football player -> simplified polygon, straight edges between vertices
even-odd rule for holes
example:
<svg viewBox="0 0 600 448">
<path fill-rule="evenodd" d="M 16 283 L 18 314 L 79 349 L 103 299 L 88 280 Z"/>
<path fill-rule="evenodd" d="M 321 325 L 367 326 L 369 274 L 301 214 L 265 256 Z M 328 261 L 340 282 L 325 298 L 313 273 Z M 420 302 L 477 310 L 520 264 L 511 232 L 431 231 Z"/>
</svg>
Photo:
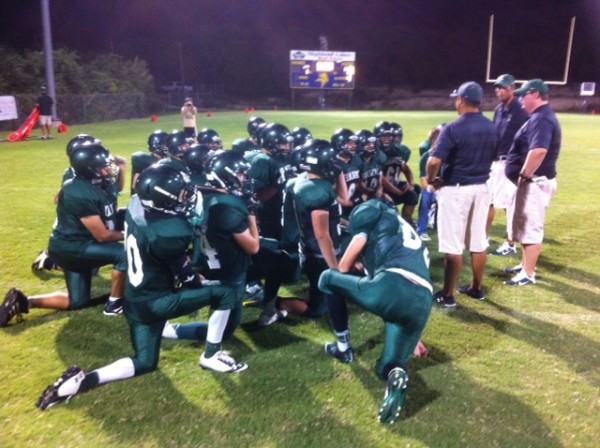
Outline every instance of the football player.
<svg viewBox="0 0 600 448">
<path fill-rule="evenodd" d="M 396 205 L 403 204 L 401 216 L 412 225 L 414 224 L 412 217 L 415 207 L 418 202 L 418 194 L 414 190 L 415 186 L 413 173 L 403 158 L 400 150 L 393 144 L 394 136 L 394 131 L 390 123 L 386 121 L 378 122 L 373 131 L 377 140 L 377 155 L 380 161 L 383 165 L 383 189 L 392 199 Z M 403 173 L 406 178 L 406 182 L 400 181 Z"/>
<path fill-rule="evenodd" d="M 379 200 L 370 200 L 355 207 L 350 217 L 350 229 L 352 240 L 336 268 L 325 270 L 319 279 L 319 287 L 322 292 L 329 295 L 330 315 L 337 341 L 325 345 L 325 353 L 344 363 L 351 363 L 354 358 L 348 325 L 347 300 L 382 318 L 385 323 L 385 340 L 382 354 L 375 367 L 378 377 L 387 381 L 387 388 L 379 414 L 379 422 L 387 424 L 395 423 L 404 404 L 408 378 L 407 371 L 408 360 L 413 353 L 427 355 L 416 348 L 425 348 L 418 342 L 430 315 L 432 304 L 432 287 L 430 281 L 428 253 L 415 231 L 408 223 L 399 217 L 395 208 Z M 359 259 L 367 276 L 350 275 Z"/>
<path fill-rule="evenodd" d="M 346 184 L 347 194 L 346 198 L 337 198 L 342 206 L 342 218 L 347 221 L 347 219 L 354 206 L 362 202 L 363 200 L 358 184 L 360 180 L 360 173 L 362 166 L 362 160 L 356 155 L 358 138 L 351 130 L 342 128 L 335 131 L 331 138 L 331 143 L 337 153 L 338 164 L 343 174 L 343 182 Z"/>
<path fill-rule="evenodd" d="M 183 131 L 174 130 L 167 136 L 165 144 L 168 150 L 168 157 L 161 159 L 158 163 L 162 165 L 166 165 L 181 171 L 186 172 L 189 176 L 190 172 L 188 167 L 183 160 L 185 154 L 189 149 L 193 143 L 193 140 L 187 137 Z"/>
<path fill-rule="evenodd" d="M 207 128 L 203 128 L 200 132 L 197 137 L 197 144 L 203 144 L 208 145 L 211 151 L 215 152 L 223 149 L 222 141 L 220 136 L 215 130 Z"/>
<path fill-rule="evenodd" d="M 283 198 L 282 191 L 286 181 L 285 170 L 285 159 L 290 153 L 293 139 L 287 127 L 280 124 L 271 124 L 264 127 L 260 135 L 262 152 L 252 159 L 250 170 L 248 174 L 250 178 L 254 179 L 257 196 L 262 206 L 257 212 L 257 218 L 262 236 L 279 240 L 281 236 L 281 214 Z"/>
<path fill-rule="evenodd" d="M 383 193 L 382 172 L 383 167 L 379 162 L 376 156 L 376 139 L 373 133 L 367 130 L 363 130 L 358 133 L 358 153 L 363 162 L 360 173 L 360 180 L 358 185 L 364 199 L 380 198 L 385 198 L 390 201 L 392 200 Z"/>
<path fill-rule="evenodd" d="M 340 241 L 339 225 L 340 221 L 340 207 L 336 199 L 337 195 L 334 185 L 339 177 L 340 171 L 336 164 L 336 152 L 329 142 L 317 139 L 308 142 L 303 163 L 308 171 L 307 180 L 296 182 L 291 192 L 294 210 L 300 233 L 300 254 L 302 267 L 309 281 L 309 294 L 308 301 L 294 300 L 281 300 L 280 307 L 287 312 L 306 317 L 317 318 L 327 314 L 327 296 L 321 293 L 318 288 L 318 279 L 322 271 L 328 268 L 336 268 Z"/>
<path fill-rule="evenodd" d="M 223 333 L 235 301 L 235 293 L 230 287 L 224 286 L 203 285 L 198 275 L 192 270 L 186 251 L 194 232 L 188 220 L 193 210 L 197 208 L 197 195 L 186 173 L 164 165 L 152 165 L 140 175 L 137 186 L 138 197 L 132 198 L 127 212 L 126 249 L 128 260 L 126 318 L 130 327 L 131 340 L 135 353 L 133 357 L 121 358 L 113 363 L 87 373 L 77 366 L 71 367 L 52 385 L 43 392 L 37 403 L 38 408 L 45 410 L 74 396 L 103 384 L 145 374 L 154 370 L 158 367 L 162 331 L 168 318 L 186 315 L 208 305 L 213 309 L 208 325 L 205 350 L 198 361 L 201 368 L 224 373 L 240 372 L 248 368 L 245 363 L 237 361 L 220 349 Z"/>
<path fill-rule="evenodd" d="M 113 265 L 111 294 L 104 310 L 104 315 L 118 315 L 122 313 L 125 282 L 125 274 L 127 267 L 123 245 L 119 243 L 123 238 L 123 232 L 117 229 L 117 217 L 116 198 L 113 187 L 113 160 L 108 151 L 98 142 L 86 142 L 77 147 L 71 154 L 70 161 L 75 174 L 74 178 L 66 182 L 60 190 L 57 207 L 57 218 L 49 242 L 49 255 L 57 264 L 63 268 L 68 292 L 56 292 L 27 298 L 22 292 L 14 288 L 7 293 L 4 304 L 0 307 L 0 326 L 5 326 L 14 317 L 28 312 L 30 308 L 46 308 L 62 310 L 79 309 L 90 305 L 91 297 L 91 281 L 93 269 L 109 264 Z"/>
<path fill-rule="evenodd" d="M 146 168 L 158 161 L 168 156 L 169 153 L 166 142 L 169 135 L 166 131 L 156 130 L 148 137 L 148 152 L 140 151 L 133 153 L 131 157 L 132 166 L 131 183 L 131 195 L 135 194 L 135 186 L 140 173 Z"/>
</svg>

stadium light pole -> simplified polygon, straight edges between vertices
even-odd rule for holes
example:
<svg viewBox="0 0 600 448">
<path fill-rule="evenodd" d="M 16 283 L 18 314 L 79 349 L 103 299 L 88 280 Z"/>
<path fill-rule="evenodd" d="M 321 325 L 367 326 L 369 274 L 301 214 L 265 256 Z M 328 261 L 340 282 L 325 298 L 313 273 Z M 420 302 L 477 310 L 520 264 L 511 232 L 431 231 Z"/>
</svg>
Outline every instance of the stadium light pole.
<svg viewBox="0 0 600 448">
<path fill-rule="evenodd" d="M 56 97 L 53 61 L 53 53 L 50 18 L 49 5 L 49 0 L 40 0 L 41 6 L 41 11 L 43 34 L 43 48 L 45 64 L 46 80 L 48 94 L 54 99 L 54 103 L 52 107 L 52 112 L 53 120 L 57 119 Z"/>
</svg>

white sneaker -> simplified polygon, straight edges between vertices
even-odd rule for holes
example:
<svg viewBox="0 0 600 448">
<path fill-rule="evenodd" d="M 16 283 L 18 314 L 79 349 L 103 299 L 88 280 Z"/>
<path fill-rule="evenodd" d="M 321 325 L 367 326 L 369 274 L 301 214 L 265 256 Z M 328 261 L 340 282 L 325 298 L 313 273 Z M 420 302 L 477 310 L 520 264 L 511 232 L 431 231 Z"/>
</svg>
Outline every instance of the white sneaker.
<svg viewBox="0 0 600 448">
<path fill-rule="evenodd" d="M 201 355 L 199 364 L 202 369 L 223 373 L 237 373 L 246 370 L 249 366 L 245 363 L 236 361 L 235 359 L 231 357 L 227 351 L 219 351 L 209 358 L 206 358 L 204 353 Z"/>
<path fill-rule="evenodd" d="M 530 277 L 526 274 L 524 270 L 523 270 L 511 279 L 504 282 L 505 285 L 516 286 L 521 286 L 534 284 L 536 283 L 535 276 Z"/>
<path fill-rule="evenodd" d="M 515 244 L 511 245 L 506 241 L 504 243 L 495 250 L 497 251 L 492 252 L 492 255 L 499 256 L 504 256 L 513 255 L 517 253 L 517 248 Z"/>
<path fill-rule="evenodd" d="M 421 240 L 426 242 L 431 241 L 431 237 L 426 233 L 422 233 L 424 234 L 420 234 L 419 236 Z"/>
<path fill-rule="evenodd" d="M 262 327 L 269 326 L 281 319 L 286 317 L 288 313 L 284 310 L 276 310 L 274 313 L 270 314 L 265 311 L 262 312 L 258 319 L 258 325 Z"/>
</svg>

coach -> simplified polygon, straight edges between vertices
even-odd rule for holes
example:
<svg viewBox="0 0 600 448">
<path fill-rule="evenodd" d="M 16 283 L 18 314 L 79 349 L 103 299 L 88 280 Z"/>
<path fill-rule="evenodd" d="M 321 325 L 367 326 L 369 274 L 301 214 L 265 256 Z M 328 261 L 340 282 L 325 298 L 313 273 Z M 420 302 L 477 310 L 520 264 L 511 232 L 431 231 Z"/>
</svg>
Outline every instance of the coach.
<svg viewBox="0 0 600 448">
<path fill-rule="evenodd" d="M 432 189 L 439 189 L 438 198 L 438 221 L 439 251 L 445 254 L 444 284 L 443 289 L 434 296 L 435 302 L 446 307 L 455 307 L 456 303 L 453 295 L 462 267 L 463 252 L 466 247 L 471 252 L 471 264 L 473 275 L 471 284 L 459 289 L 460 292 L 478 300 L 484 300 L 482 285 L 487 255 L 486 221 L 490 204 L 490 197 L 486 183 L 489 177 L 490 168 L 495 156 L 497 144 L 497 132 L 492 122 L 483 116 L 480 110 L 480 104 L 483 98 L 483 89 L 478 83 L 470 81 L 461 85 L 451 96 L 456 97 L 455 106 L 460 117 L 444 127 L 427 163 L 427 180 Z"/>
<path fill-rule="evenodd" d="M 535 269 L 542 245 L 544 233 L 545 211 L 557 189 L 556 174 L 556 166 L 561 144 L 561 129 L 556 116 L 548 103 L 549 86 L 541 79 L 528 80 L 520 89 L 515 90 L 515 95 L 519 96 L 524 110 L 530 114 L 530 118 L 516 134 L 512 145 L 508 153 L 505 168 L 507 177 L 518 186 L 514 201 L 508 211 L 509 237 L 522 244 L 522 265 L 509 270 L 517 275 L 504 284 L 521 286 L 535 283 Z"/>
</svg>

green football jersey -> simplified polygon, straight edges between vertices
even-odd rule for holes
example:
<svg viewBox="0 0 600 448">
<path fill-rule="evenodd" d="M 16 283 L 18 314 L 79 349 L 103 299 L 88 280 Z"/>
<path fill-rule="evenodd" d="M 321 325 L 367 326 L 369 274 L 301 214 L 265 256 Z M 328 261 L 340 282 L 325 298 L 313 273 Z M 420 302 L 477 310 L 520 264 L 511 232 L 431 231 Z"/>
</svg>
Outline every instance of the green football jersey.
<svg viewBox="0 0 600 448">
<path fill-rule="evenodd" d="M 344 174 L 344 178 L 346 182 L 348 190 L 348 196 L 351 201 L 358 196 L 360 196 L 360 192 L 358 188 L 358 182 L 360 179 L 360 173 L 363 163 L 361 159 L 354 154 L 348 163 L 339 160 L 339 165 L 341 169 Z"/>
<path fill-rule="evenodd" d="M 396 146 L 392 146 L 387 149 L 389 150 L 378 149 L 379 161 L 385 159 L 383 166 L 383 175 L 392 185 L 398 185 L 402 175 L 402 169 L 405 163 L 400 151 Z"/>
<path fill-rule="evenodd" d="M 259 192 L 271 187 L 277 187 L 277 191 L 269 200 L 265 201 L 257 211 L 257 218 L 261 232 L 261 236 L 278 239 L 281 237 L 282 219 L 283 190 L 286 180 L 284 167 L 283 163 L 274 157 L 264 153 L 260 153 L 253 158 L 250 169 L 247 176 L 255 180 L 255 190 Z"/>
<path fill-rule="evenodd" d="M 95 183 L 79 177 L 74 177 L 63 185 L 59 193 L 57 208 L 57 218 L 52 232 L 51 239 L 77 243 L 84 243 L 95 240 L 91 233 L 81 222 L 81 218 L 99 215 L 108 230 L 116 230 L 116 217 L 117 205 L 112 182 L 106 181 Z"/>
<path fill-rule="evenodd" d="M 378 161 L 375 156 L 371 156 L 370 161 L 363 159 L 363 163 L 360 174 L 363 184 L 368 188 L 375 191 L 378 189 L 380 184 L 382 171 L 382 165 Z"/>
<path fill-rule="evenodd" d="M 427 249 L 415 231 L 410 225 L 400 218 L 395 207 L 390 206 L 379 200 L 369 200 L 355 208 L 350 217 L 349 226 L 352 237 L 363 233 L 368 238 L 367 245 L 362 254 L 362 261 L 370 277 L 384 270 L 392 268 L 399 268 L 412 273 L 430 283 L 429 258 Z"/>
<path fill-rule="evenodd" d="M 339 226 L 341 210 L 339 204 L 336 199 L 337 195 L 331 182 L 324 179 L 308 179 L 303 182 L 296 182 L 293 188 L 293 200 L 296 219 L 299 227 L 300 237 L 300 249 L 304 255 L 322 257 L 321 252 L 314 231 L 312 224 L 311 212 L 315 210 L 323 210 L 329 212 L 329 231 L 336 253 L 339 249 L 340 239 L 340 230 Z"/>
<path fill-rule="evenodd" d="M 133 179 L 137 173 L 139 174 L 145 169 L 159 160 L 150 153 L 146 152 L 139 151 L 132 154 L 131 159 L 131 163 L 132 169 L 131 178 Z M 131 195 L 135 194 L 133 187 L 131 190 Z"/>
<path fill-rule="evenodd" d="M 281 246 L 284 250 L 296 252 L 298 251 L 298 244 L 300 240 L 300 235 L 295 213 L 294 210 L 294 187 L 296 183 L 305 181 L 309 178 L 306 172 L 302 172 L 297 177 L 288 180 L 284 189 L 283 209 L 282 213 L 283 219 L 283 225 L 281 237 Z"/>
<path fill-rule="evenodd" d="M 168 215 L 157 212 L 145 213 L 135 195 L 127 208 L 125 244 L 128 262 L 128 271 L 126 293 L 127 300 L 134 302 L 150 301 L 175 291 L 175 278 L 170 267 L 185 253 L 193 238 L 192 227 L 186 219 L 180 216 Z"/>
<path fill-rule="evenodd" d="M 399 143 L 394 143 L 393 145 L 399 152 L 401 156 L 405 163 L 408 163 L 409 159 L 410 159 L 411 151 L 406 145 Z"/>
<path fill-rule="evenodd" d="M 233 233 L 242 233 L 248 229 L 248 213 L 246 205 L 241 198 L 232 195 L 215 193 L 204 195 L 204 210 L 207 227 L 206 234 L 201 236 L 203 257 L 201 272 L 206 278 L 224 281 L 235 282 L 244 276 L 250 264 L 250 255 L 245 252 L 234 239 Z"/>
</svg>

